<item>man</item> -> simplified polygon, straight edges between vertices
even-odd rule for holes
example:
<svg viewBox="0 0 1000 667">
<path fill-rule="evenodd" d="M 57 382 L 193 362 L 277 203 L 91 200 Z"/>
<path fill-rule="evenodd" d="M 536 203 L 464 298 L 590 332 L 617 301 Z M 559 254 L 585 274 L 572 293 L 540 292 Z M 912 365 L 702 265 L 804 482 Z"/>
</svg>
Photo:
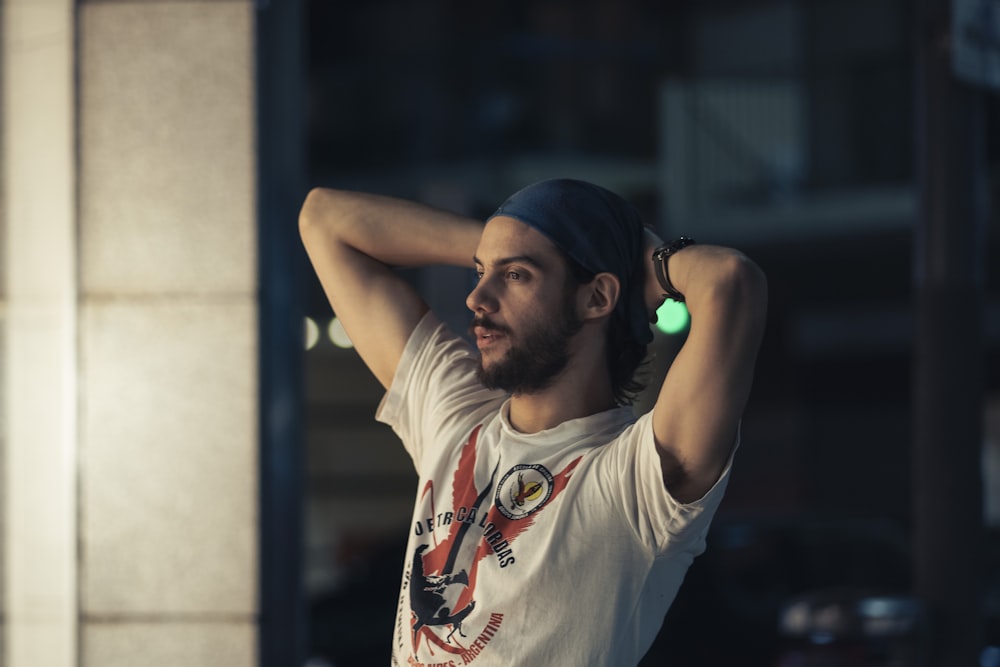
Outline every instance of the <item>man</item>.
<svg viewBox="0 0 1000 667">
<path fill-rule="evenodd" d="M 309 256 L 331 304 L 367 365 L 387 390 L 376 417 L 394 428 L 412 457 L 420 476 L 393 637 L 393 665 L 635 665 L 649 648 L 693 558 L 704 550 L 706 531 L 723 494 L 766 318 L 766 282 L 759 268 L 739 252 L 683 239 L 663 245 L 622 198 L 594 184 L 563 179 L 539 182 L 516 193 L 485 223 L 411 202 L 364 194 L 317 189 L 310 193 L 300 215 L 300 230 Z M 431 264 L 475 267 L 479 281 L 467 298 L 478 355 L 464 340 L 445 330 L 418 294 L 390 268 Z M 690 333 L 661 385 L 653 410 L 637 419 L 626 403 L 640 386 L 633 377 L 651 339 L 650 319 L 667 294 L 686 301 L 691 317 Z"/>
</svg>

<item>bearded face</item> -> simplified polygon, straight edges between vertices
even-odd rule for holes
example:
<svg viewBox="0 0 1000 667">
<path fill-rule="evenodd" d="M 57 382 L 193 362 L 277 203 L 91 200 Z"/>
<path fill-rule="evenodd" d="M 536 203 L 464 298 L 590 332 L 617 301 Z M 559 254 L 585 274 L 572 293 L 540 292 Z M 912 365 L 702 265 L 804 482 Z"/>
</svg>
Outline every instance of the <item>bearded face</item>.
<svg viewBox="0 0 1000 667">
<path fill-rule="evenodd" d="M 476 315 L 469 329 L 477 327 L 503 334 L 509 341 L 509 347 L 500 359 L 487 363 L 480 357 L 476 376 L 486 388 L 503 390 L 513 395 L 535 393 L 547 388 L 566 367 L 570 358 L 570 340 L 582 327 L 583 322 L 576 313 L 571 289 L 567 289 L 566 298 L 561 300 L 562 306 L 553 318 L 538 320 L 517 331 L 494 323 L 486 316 Z"/>
</svg>

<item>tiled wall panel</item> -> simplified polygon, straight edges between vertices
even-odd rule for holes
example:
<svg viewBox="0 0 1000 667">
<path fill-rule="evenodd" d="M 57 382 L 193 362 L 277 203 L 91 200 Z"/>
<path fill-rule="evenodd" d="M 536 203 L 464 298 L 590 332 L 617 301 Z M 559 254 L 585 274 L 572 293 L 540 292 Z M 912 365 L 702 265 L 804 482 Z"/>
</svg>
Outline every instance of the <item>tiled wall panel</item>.
<svg viewBox="0 0 1000 667">
<path fill-rule="evenodd" d="M 80 581 L 82 666 L 126 665 L 247 666 L 256 664 L 258 513 L 258 392 L 254 57 L 254 4 L 250 1 L 81 2 L 78 7 L 79 137 L 80 379 Z"/>
</svg>

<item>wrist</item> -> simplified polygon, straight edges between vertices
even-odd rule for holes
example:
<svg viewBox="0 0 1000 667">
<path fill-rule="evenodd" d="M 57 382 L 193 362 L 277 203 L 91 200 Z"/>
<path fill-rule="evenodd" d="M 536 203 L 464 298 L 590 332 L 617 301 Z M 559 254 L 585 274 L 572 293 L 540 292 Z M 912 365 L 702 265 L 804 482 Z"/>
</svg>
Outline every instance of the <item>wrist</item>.
<svg viewBox="0 0 1000 667">
<path fill-rule="evenodd" d="M 695 244 L 694 240 L 686 236 L 681 236 L 674 240 L 663 244 L 656 248 L 652 253 L 653 271 L 665 298 L 669 298 L 677 302 L 683 303 L 685 299 L 684 295 L 674 286 L 669 277 L 668 262 L 670 257 L 688 246 Z"/>
</svg>

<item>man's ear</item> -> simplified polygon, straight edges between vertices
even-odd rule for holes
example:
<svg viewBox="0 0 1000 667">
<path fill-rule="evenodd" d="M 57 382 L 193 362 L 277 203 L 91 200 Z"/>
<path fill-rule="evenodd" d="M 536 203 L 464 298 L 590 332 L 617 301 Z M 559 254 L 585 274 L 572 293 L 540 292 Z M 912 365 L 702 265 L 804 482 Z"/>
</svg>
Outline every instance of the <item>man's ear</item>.
<svg viewBox="0 0 1000 667">
<path fill-rule="evenodd" d="M 620 280 L 613 274 L 604 272 L 596 274 L 592 281 L 581 286 L 579 293 L 580 303 L 580 311 L 582 319 L 599 319 L 610 315 L 614 310 L 620 296 Z"/>
</svg>

